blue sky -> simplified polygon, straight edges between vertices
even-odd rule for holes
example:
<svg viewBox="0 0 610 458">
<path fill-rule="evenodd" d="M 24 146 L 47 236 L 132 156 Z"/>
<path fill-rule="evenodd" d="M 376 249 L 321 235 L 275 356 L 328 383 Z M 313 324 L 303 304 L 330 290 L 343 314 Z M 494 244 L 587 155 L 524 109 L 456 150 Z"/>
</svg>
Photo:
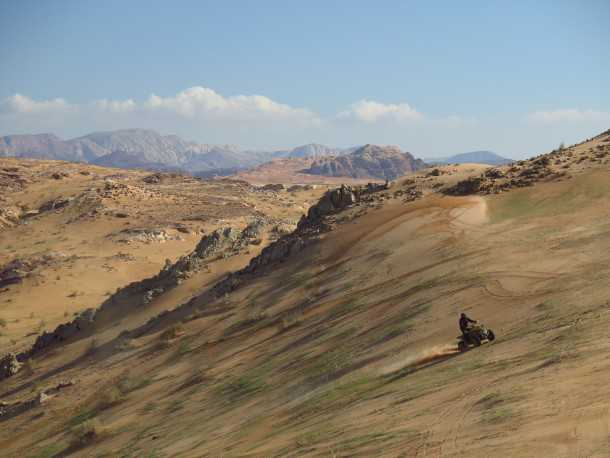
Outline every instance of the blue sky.
<svg viewBox="0 0 610 458">
<path fill-rule="evenodd" d="M 91 131 L 132 127 L 146 127 L 207 143 L 235 143 L 247 148 L 285 147 L 313 141 L 342 146 L 371 142 L 397 145 L 422 156 L 437 156 L 477 149 L 490 149 L 518 158 L 590 136 L 610 127 L 610 4 L 607 0 L 571 1 L 444 1 L 305 1 L 67 1 L 0 0 L 0 134 L 50 132 L 66 137 L 82 135 Z"/>
</svg>

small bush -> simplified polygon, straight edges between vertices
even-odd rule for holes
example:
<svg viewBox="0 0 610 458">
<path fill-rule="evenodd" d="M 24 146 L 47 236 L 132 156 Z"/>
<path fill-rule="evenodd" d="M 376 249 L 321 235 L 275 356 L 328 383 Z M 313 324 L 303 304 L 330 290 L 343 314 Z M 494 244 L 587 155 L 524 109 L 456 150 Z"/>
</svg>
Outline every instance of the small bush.
<svg viewBox="0 0 610 458">
<path fill-rule="evenodd" d="M 176 324 L 171 326 L 161 333 L 160 338 L 161 340 L 166 342 L 174 339 L 180 336 L 184 333 L 184 329 L 182 325 L 180 324 Z"/>
<path fill-rule="evenodd" d="M 267 385 L 263 379 L 257 376 L 251 375 L 244 375 L 244 376 L 230 380 L 222 385 L 220 389 L 221 393 L 231 400 L 236 400 L 253 394 L 267 388 Z"/>
<path fill-rule="evenodd" d="M 158 404 L 155 402 L 149 402 L 144 406 L 143 411 L 146 413 L 150 413 L 158 409 Z"/>
<path fill-rule="evenodd" d="M 34 455 L 37 458 L 54 458 L 52 457 L 60 456 L 60 452 L 66 449 L 66 445 L 62 443 L 56 443 L 47 446 L 43 448 Z"/>
<path fill-rule="evenodd" d="M 1 318 L 0 319 L 0 327 L 4 327 L 3 328 L 7 326 L 7 323 L 5 319 Z"/>
<path fill-rule="evenodd" d="M 101 436 L 102 432 L 101 426 L 97 420 L 88 420 L 76 426 L 71 430 L 72 436 L 71 447 L 76 449 L 85 447 L 93 443 Z"/>
<path fill-rule="evenodd" d="M 299 315 L 290 314 L 281 318 L 280 325 L 280 329 L 283 331 L 287 330 L 294 327 L 299 326 L 301 323 L 301 316 Z"/>
<path fill-rule="evenodd" d="M 181 342 L 179 347 L 178 349 L 178 353 L 179 355 L 183 355 L 190 352 L 192 349 L 189 343 L 185 341 L 184 341 L 182 342 Z"/>
<path fill-rule="evenodd" d="M 95 416 L 97 412 L 93 409 L 85 409 L 83 408 L 74 416 L 69 420 L 68 425 L 73 428 L 91 419 Z"/>
<path fill-rule="evenodd" d="M 125 395 L 131 392 L 149 385 L 152 383 L 152 380 L 148 378 L 136 377 L 132 377 L 128 374 L 122 374 L 117 383 L 117 387 L 123 395 Z"/>
<path fill-rule="evenodd" d="M 119 403 L 124 400 L 124 395 L 122 391 L 117 387 L 112 387 L 101 394 L 98 406 L 99 409 L 105 409 L 113 406 Z"/>
<path fill-rule="evenodd" d="M 118 351 L 128 351 L 137 348 L 132 339 L 126 338 L 127 339 L 123 339 L 119 342 L 117 344 L 114 348 Z"/>
</svg>

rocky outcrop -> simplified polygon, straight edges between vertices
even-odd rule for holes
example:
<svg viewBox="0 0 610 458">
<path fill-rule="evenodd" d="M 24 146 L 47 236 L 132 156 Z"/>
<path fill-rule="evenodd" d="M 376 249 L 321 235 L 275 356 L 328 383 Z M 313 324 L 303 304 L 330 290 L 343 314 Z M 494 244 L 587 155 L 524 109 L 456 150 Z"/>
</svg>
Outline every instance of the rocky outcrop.
<svg viewBox="0 0 610 458">
<path fill-rule="evenodd" d="M 63 381 L 54 387 L 38 392 L 35 397 L 25 401 L 19 401 L 12 403 L 0 402 L 0 421 L 4 421 L 10 418 L 14 417 L 44 404 L 57 395 L 58 393 L 66 388 L 74 385 L 74 381 Z"/>
<path fill-rule="evenodd" d="M 16 226 L 19 222 L 21 214 L 21 211 L 17 207 L 11 206 L 4 207 L 0 207 L 0 230 L 7 228 Z"/>
<path fill-rule="evenodd" d="M 263 191 L 267 191 L 278 192 L 285 190 L 285 186 L 282 184 L 267 184 L 261 187 L 262 192 Z"/>
<path fill-rule="evenodd" d="M 283 236 L 263 249 L 259 255 L 251 259 L 250 263 L 243 269 L 233 273 L 214 286 L 212 291 L 217 297 L 235 290 L 243 281 L 247 275 L 255 274 L 265 267 L 280 263 L 302 251 L 306 246 L 316 240 L 318 234 L 331 228 L 326 221 L 327 217 L 335 214 L 363 200 L 374 193 L 388 189 L 388 182 L 384 184 L 369 184 L 365 186 L 355 187 L 343 185 L 339 188 L 327 191 L 317 203 L 309 208 L 308 213 L 301 218 L 295 231 Z"/>
<path fill-rule="evenodd" d="M 164 229 L 154 228 L 150 229 L 146 228 L 127 228 L 115 234 L 110 234 L 109 237 L 114 238 L 117 243 L 131 244 L 136 242 L 150 244 L 150 243 L 163 242 L 180 239 L 179 235 L 173 235 L 169 233 Z M 117 214 L 113 215 L 117 217 Z"/>
<path fill-rule="evenodd" d="M 399 147 L 389 146 L 366 145 L 359 148 L 352 153 L 337 157 L 330 157 L 322 158 L 313 163 L 310 168 L 302 172 L 312 174 L 339 177 L 343 176 L 355 178 L 375 178 L 392 180 L 407 173 L 415 171 L 425 167 L 425 163 L 419 159 L 415 159 L 410 153 L 402 152 Z"/>
<path fill-rule="evenodd" d="M 505 169 L 491 168 L 487 170 L 479 176 L 470 177 L 455 184 L 443 190 L 444 194 L 457 196 L 461 196 L 475 194 L 492 194 L 502 192 L 512 188 L 525 187 L 530 186 L 537 182 L 555 179 L 564 176 L 566 172 L 559 172 L 553 171 L 550 167 L 551 160 L 550 157 L 557 153 L 553 152 L 527 161 L 520 161 Z"/>
<path fill-rule="evenodd" d="M 26 276 L 32 271 L 32 267 L 30 263 L 21 259 L 14 259 L 14 260 L 5 265 L 0 271 L 0 287 L 6 286 L 12 284 L 21 283 Z"/>
<path fill-rule="evenodd" d="M 153 277 L 140 281 L 132 283 L 119 290 L 100 305 L 99 309 L 88 309 L 83 312 L 72 321 L 59 325 L 55 330 L 44 333 L 37 338 L 32 348 L 19 357 L 27 358 L 45 349 L 78 336 L 84 336 L 92 330 L 96 324 L 112 318 L 115 308 L 124 306 L 135 307 L 145 306 L 164 293 L 180 284 L 194 273 L 200 270 L 208 263 L 221 257 L 228 257 L 240 253 L 251 244 L 260 243 L 260 239 L 265 222 L 257 219 L 243 230 L 227 227 L 216 230 L 210 234 L 203 237 L 193 252 L 180 258 L 173 264 L 168 260 L 159 273 Z"/>
<path fill-rule="evenodd" d="M 20 356 L 26 358 L 45 349 L 78 335 L 84 335 L 98 323 L 113 315 L 114 308 L 122 306 L 144 306 L 152 301 L 159 295 L 174 287 L 199 270 L 209 262 L 220 257 L 227 257 L 241 252 L 251 244 L 258 244 L 266 221 L 256 220 L 242 231 L 229 227 L 219 229 L 201 239 L 193 252 L 173 263 L 168 260 L 162 270 L 154 277 L 133 283 L 118 291 L 101 305 L 97 310 L 88 310 L 71 322 L 63 324 L 51 332 L 45 333 L 38 338 L 30 351 Z M 387 189 L 388 183 L 382 185 L 371 184 L 360 187 L 343 186 L 329 191 L 300 220 L 295 231 L 280 238 L 268 246 L 243 269 L 229 275 L 214 286 L 210 292 L 218 297 L 236 289 L 248 275 L 258 273 L 262 268 L 279 263 L 295 255 L 317 238 L 317 234 L 328 229 L 325 219 L 366 198 L 373 193 Z"/>
<path fill-rule="evenodd" d="M 21 367 L 21 363 L 18 361 L 17 356 L 13 353 L 9 353 L 0 360 L 0 380 L 10 377 L 18 373 Z"/>
<path fill-rule="evenodd" d="M 74 199 L 73 197 L 65 198 L 60 197 L 46 202 L 37 210 L 41 213 L 60 209 L 65 207 L 69 205 Z"/>
<path fill-rule="evenodd" d="M 287 192 L 291 193 L 295 192 L 308 191 L 315 189 L 316 189 L 316 185 L 300 185 L 296 184 L 291 186 L 287 188 Z"/>
<path fill-rule="evenodd" d="M 25 258 L 18 258 L 14 259 L 0 268 L 0 287 L 20 283 L 26 278 L 36 272 L 37 269 L 41 267 L 51 265 L 62 260 L 70 259 L 64 253 L 52 252 L 44 255 L 36 255 Z"/>
<path fill-rule="evenodd" d="M 325 217 L 339 212 L 348 207 L 356 203 L 367 199 L 371 195 L 389 188 L 389 184 L 386 180 L 385 184 L 370 183 L 365 186 L 355 186 L 355 187 L 343 185 L 340 187 L 326 192 L 317 203 L 309 208 L 307 215 L 302 217 L 297 227 L 297 232 L 302 232 L 309 229 L 321 229 L 325 226 L 323 221 Z"/>
<path fill-rule="evenodd" d="M 61 324 L 54 330 L 49 332 L 45 332 L 38 337 L 30 350 L 19 357 L 25 359 L 57 343 L 65 341 L 80 333 L 92 331 L 97 313 L 96 309 L 90 308 L 80 313 L 75 319 L 67 323 Z"/>
</svg>

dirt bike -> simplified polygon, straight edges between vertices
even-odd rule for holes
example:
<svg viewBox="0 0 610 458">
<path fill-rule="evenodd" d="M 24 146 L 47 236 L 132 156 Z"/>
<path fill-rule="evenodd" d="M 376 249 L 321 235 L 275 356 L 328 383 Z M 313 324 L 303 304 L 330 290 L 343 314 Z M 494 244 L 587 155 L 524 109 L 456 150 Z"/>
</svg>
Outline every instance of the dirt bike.
<svg viewBox="0 0 610 458">
<path fill-rule="evenodd" d="M 495 335 L 492 330 L 487 328 L 482 324 L 477 323 L 469 328 L 466 333 L 458 336 L 458 350 L 461 352 L 467 351 L 472 346 L 479 347 L 484 341 L 491 342 L 495 339 Z"/>
</svg>

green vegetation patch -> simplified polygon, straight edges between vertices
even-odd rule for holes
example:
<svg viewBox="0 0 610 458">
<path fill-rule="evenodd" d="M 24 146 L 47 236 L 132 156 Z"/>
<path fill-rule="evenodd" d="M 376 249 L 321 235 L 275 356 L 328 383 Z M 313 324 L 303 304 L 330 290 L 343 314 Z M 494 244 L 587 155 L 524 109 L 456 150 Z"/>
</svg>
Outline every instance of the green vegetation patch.
<svg viewBox="0 0 610 458">
<path fill-rule="evenodd" d="M 48 445 L 43 448 L 34 454 L 31 458 L 52 458 L 58 455 L 67 448 L 67 444 L 61 443 L 56 443 Z"/>
<path fill-rule="evenodd" d="M 368 375 L 364 375 L 344 382 L 335 384 L 310 397 L 295 407 L 291 421 L 294 422 L 300 422 L 316 415 L 342 409 L 353 403 L 361 402 L 367 399 L 366 394 L 371 392 L 382 385 L 382 381 Z"/>
<path fill-rule="evenodd" d="M 251 396 L 267 389 L 268 385 L 261 376 L 253 374 L 247 374 L 240 377 L 230 379 L 221 385 L 218 390 L 220 394 L 231 402 L 234 402 Z"/>
<path fill-rule="evenodd" d="M 361 435 L 348 438 L 335 444 L 332 448 L 334 451 L 342 456 L 351 456 L 364 449 L 370 448 L 376 450 L 382 450 L 394 444 L 408 440 L 412 440 L 420 436 L 419 432 L 412 430 L 404 430 L 400 431 L 378 432 L 372 432 Z"/>
<path fill-rule="evenodd" d="M 69 428 L 72 428 L 82 423 L 91 419 L 97 415 L 97 410 L 92 408 L 82 408 L 78 413 L 69 420 L 68 425 Z"/>
<path fill-rule="evenodd" d="M 556 187 L 517 189 L 489 200 L 489 215 L 492 223 L 499 223 L 510 219 L 543 217 L 554 216 L 571 213 L 583 207 L 588 206 L 595 200 L 610 198 L 610 181 L 607 174 L 598 173 L 574 177 L 569 183 L 563 183 L 556 185 Z"/>
<path fill-rule="evenodd" d="M 518 413 L 513 406 L 515 402 L 523 399 L 523 396 L 515 392 L 506 393 L 506 392 L 495 391 L 485 395 L 475 403 L 475 407 L 481 411 L 481 422 L 488 424 L 497 424 L 512 420 L 518 417 Z"/>
</svg>

